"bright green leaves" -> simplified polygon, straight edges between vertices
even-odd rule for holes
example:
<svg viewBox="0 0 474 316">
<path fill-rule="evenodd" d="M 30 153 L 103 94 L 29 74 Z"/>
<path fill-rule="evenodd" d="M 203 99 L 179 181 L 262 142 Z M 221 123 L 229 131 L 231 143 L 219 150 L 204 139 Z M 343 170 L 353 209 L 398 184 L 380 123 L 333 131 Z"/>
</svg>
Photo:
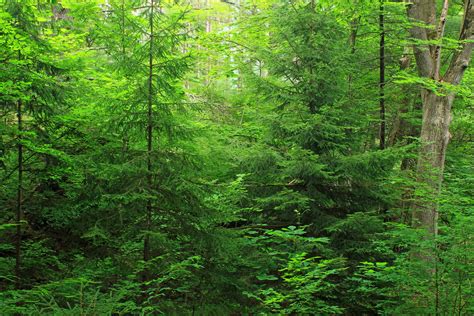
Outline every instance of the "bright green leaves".
<svg viewBox="0 0 474 316">
<path fill-rule="evenodd" d="M 343 309 L 334 304 L 334 292 L 338 286 L 329 279 L 339 275 L 345 270 L 343 259 L 333 259 L 325 260 L 318 256 L 310 255 L 307 251 L 313 252 L 328 243 L 328 238 L 319 238 L 307 237 L 304 227 L 289 226 L 278 230 L 265 230 L 265 235 L 253 237 L 260 243 L 265 246 L 265 250 L 272 259 L 269 266 L 274 274 L 262 273 L 256 276 L 260 288 L 253 297 L 261 302 L 264 311 L 281 314 L 301 313 L 305 314 L 317 310 L 323 314 L 330 313 L 340 313 Z"/>
</svg>

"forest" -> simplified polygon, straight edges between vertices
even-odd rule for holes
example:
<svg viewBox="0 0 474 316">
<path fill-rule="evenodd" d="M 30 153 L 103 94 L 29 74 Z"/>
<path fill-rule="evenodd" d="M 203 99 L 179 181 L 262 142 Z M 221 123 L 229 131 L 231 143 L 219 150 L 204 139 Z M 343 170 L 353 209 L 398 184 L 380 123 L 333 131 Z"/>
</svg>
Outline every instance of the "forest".
<svg viewBox="0 0 474 316">
<path fill-rule="evenodd" d="M 0 315 L 450 315 L 474 315 L 474 66 L 470 64 L 474 46 L 474 0 L 0 0 Z"/>
</svg>

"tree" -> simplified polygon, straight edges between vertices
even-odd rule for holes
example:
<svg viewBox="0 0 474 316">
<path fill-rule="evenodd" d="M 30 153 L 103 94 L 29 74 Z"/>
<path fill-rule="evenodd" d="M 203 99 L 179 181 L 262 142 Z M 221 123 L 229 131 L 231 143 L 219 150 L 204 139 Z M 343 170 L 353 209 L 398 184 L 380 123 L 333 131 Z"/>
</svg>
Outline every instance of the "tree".
<svg viewBox="0 0 474 316">
<path fill-rule="evenodd" d="M 414 208 L 414 225 L 426 228 L 430 234 L 436 235 L 438 231 L 437 225 L 438 219 L 438 204 L 436 200 L 439 194 L 442 181 L 446 155 L 446 150 L 450 139 L 449 128 L 452 118 L 451 110 L 456 93 L 453 87 L 459 85 L 466 70 L 469 65 L 474 45 L 471 38 L 474 34 L 474 2 L 470 0 L 464 1 L 463 16 L 458 40 L 459 44 L 455 48 L 447 69 L 443 72 L 445 66 L 441 62 L 441 50 L 445 42 L 444 32 L 448 14 L 449 0 L 444 0 L 438 18 L 436 0 L 415 0 L 408 4 L 407 13 L 414 24 L 410 29 L 411 37 L 415 40 L 414 47 L 414 53 L 419 75 L 425 79 L 425 84 L 421 89 L 421 95 L 423 107 L 423 115 L 420 139 L 421 143 L 421 150 L 417 165 L 418 180 L 429 191 L 431 202 L 421 201 Z"/>
<path fill-rule="evenodd" d="M 61 67 L 52 55 L 59 52 L 47 36 L 51 21 L 46 17 L 51 3 L 42 1 L 23 1 L 9 0 L 0 2 L 2 18 L 1 31 L 5 36 L 3 40 L 4 49 L 1 53 L 2 59 L 1 93 L 0 98 L 4 104 L 7 111 L 13 109 L 16 114 L 16 163 L 1 181 L 9 181 L 12 174 L 17 172 L 16 197 L 15 278 L 15 285 L 17 289 L 22 288 L 25 282 L 22 277 L 22 253 L 24 228 L 34 211 L 30 208 L 28 218 L 25 218 L 25 200 L 29 199 L 47 180 L 38 175 L 50 166 L 57 153 L 51 147 L 51 137 L 59 127 L 54 118 L 60 111 L 60 102 L 65 95 L 64 74 L 68 71 Z M 36 168 L 34 176 L 24 177 L 28 173 L 28 169 Z"/>
</svg>

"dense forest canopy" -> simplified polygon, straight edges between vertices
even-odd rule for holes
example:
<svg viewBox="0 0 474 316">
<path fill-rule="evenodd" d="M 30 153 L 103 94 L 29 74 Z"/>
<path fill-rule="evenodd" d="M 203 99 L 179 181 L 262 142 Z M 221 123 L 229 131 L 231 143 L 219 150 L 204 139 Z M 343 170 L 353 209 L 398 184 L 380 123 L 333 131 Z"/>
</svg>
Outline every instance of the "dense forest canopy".
<svg viewBox="0 0 474 316">
<path fill-rule="evenodd" d="M 474 315 L 474 67 L 470 67 L 474 40 L 474 0 L 463 0 L 0 0 L 0 315 Z"/>
</svg>

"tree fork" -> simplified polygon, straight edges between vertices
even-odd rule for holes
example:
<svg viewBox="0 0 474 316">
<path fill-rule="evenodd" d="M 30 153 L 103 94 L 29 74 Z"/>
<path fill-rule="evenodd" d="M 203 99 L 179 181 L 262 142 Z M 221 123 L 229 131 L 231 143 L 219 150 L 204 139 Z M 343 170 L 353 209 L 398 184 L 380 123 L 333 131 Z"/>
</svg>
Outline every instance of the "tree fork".
<svg viewBox="0 0 474 316">
<path fill-rule="evenodd" d="M 424 227 L 433 236 L 437 236 L 438 205 L 435 201 L 439 195 L 443 179 L 446 151 L 450 136 L 449 131 L 449 126 L 451 122 L 451 110 L 455 95 L 453 91 L 447 91 L 446 95 L 439 95 L 434 91 L 422 87 L 421 91 L 423 110 L 422 126 L 420 135 L 421 147 L 417 168 L 418 182 L 426 187 L 430 195 L 428 202 L 423 201 L 414 207 L 413 218 L 414 226 Z M 474 44 L 471 40 L 474 34 L 474 7 L 473 0 L 464 0 L 463 18 L 459 38 L 459 48 L 454 52 L 444 76 L 441 76 L 440 71 L 441 48 L 440 43 L 443 37 L 446 21 L 449 1 L 444 0 L 438 23 L 436 23 L 436 0 L 413 0 L 407 11 L 408 17 L 413 21 L 426 23 L 431 28 L 418 25 L 412 26 L 410 30 L 411 37 L 419 41 L 434 41 L 436 45 L 429 45 L 430 50 L 414 45 L 414 53 L 419 74 L 423 77 L 441 82 L 445 82 L 454 86 L 460 83 L 465 71 L 470 63 Z"/>
</svg>

